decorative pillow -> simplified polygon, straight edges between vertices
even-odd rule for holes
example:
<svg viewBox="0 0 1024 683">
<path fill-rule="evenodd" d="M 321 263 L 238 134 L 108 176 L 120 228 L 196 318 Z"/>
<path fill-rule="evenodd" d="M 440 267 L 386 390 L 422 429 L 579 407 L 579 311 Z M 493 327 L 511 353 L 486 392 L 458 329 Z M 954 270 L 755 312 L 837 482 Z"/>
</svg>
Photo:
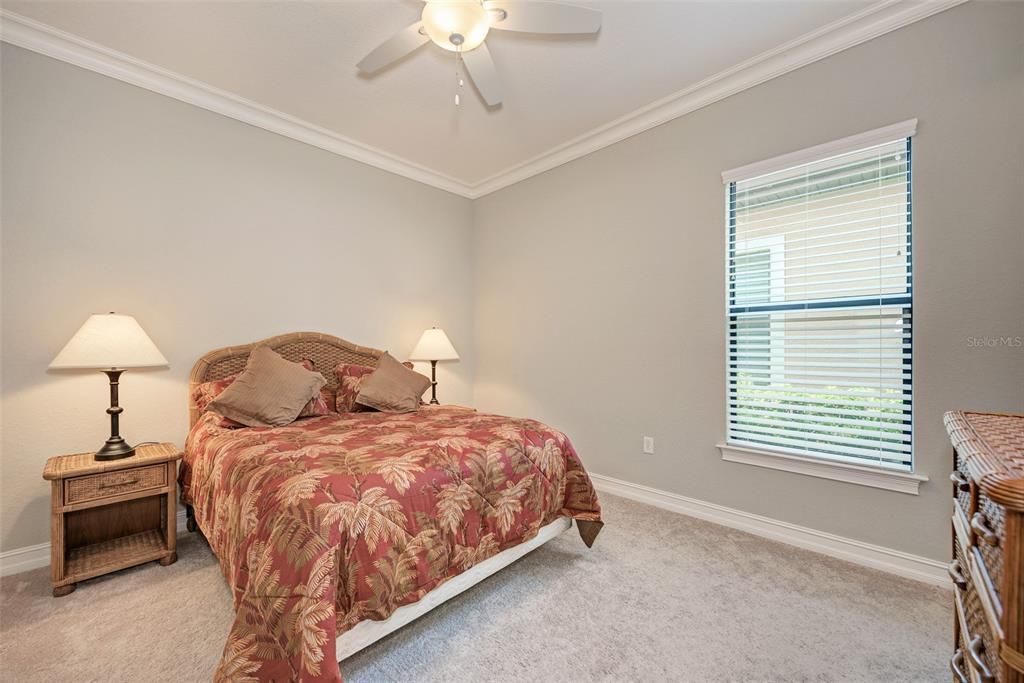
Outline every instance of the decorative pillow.
<svg viewBox="0 0 1024 683">
<path fill-rule="evenodd" d="M 192 393 L 192 401 L 200 413 L 205 412 L 209 404 L 240 376 L 236 374 L 220 379 L 202 383 L 196 386 Z M 319 395 L 310 400 L 303 408 L 299 415 L 300 418 L 306 417 L 327 415 L 334 411 L 336 399 L 334 390 L 325 386 L 320 391 Z M 236 428 L 246 426 L 238 422 L 222 416 L 218 426 L 225 428 Z M 313 371 L 314 365 L 310 359 L 305 359 L 300 363 L 306 370 Z"/>
<path fill-rule="evenodd" d="M 336 395 L 334 390 L 325 386 L 320 389 L 319 394 L 308 402 L 299 414 L 298 418 L 328 415 L 335 411 Z"/>
<path fill-rule="evenodd" d="M 431 384 L 430 379 L 404 366 L 386 352 L 378 359 L 378 368 L 362 380 L 356 400 L 357 404 L 370 407 L 385 412 L 394 412 L 399 413 L 415 411 L 419 406 L 421 396 Z"/>
<path fill-rule="evenodd" d="M 319 394 L 310 400 L 303 408 L 298 417 L 309 417 L 326 415 L 334 411 L 334 407 L 336 399 L 334 390 L 325 386 L 320 389 Z M 305 369 L 311 372 L 315 372 L 315 363 L 309 359 L 303 359 L 300 364 Z"/>
<path fill-rule="evenodd" d="M 199 384 L 193 389 L 192 396 L 193 403 L 199 412 L 205 412 L 209 404 L 213 400 L 229 386 L 239 376 L 236 374 L 217 380 L 210 381 Z"/>
<path fill-rule="evenodd" d="M 209 404 L 232 383 L 239 376 L 236 374 L 218 380 L 214 380 L 202 383 L 198 385 L 193 389 L 192 396 L 193 403 L 200 413 L 205 412 Z M 222 416 L 221 416 L 217 426 L 224 428 L 229 428 L 233 429 L 246 426 Z"/>
<path fill-rule="evenodd" d="M 362 407 L 355 403 L 363 379 L 374 372 L 374 368 L 368 366 L 345 363 L 341 363 L 334 370 L 338 384 L 336 396 L 335 408 L 338 413 L 359 412 Z"/>
<path fill-rule="evenodd" d="M 354 412 L 362 412 L 371 409 L 356 403 L 362 381 L 367 376 L 373 373 L 375 368 L 363 365 L 344 363 L 340 363 L 334 371 L 338 384 L 335 405 L 335 409 L 337 413 Z M 411 362 L 407 361 L 401 364 L 411 370 L 415 367 Z"/>
<path fill-rule="evenodd" d="M 248 426 L 281 426 L 289 424 L 297 418 L 305 406 L 318 397 L 326 382 L 322 375 L 283 358 L 268 347 L 260 346 L 251 351 L 245 370 L 208 405 L 208 409 L 215 411 L 225 417 Z"/>
</svg>

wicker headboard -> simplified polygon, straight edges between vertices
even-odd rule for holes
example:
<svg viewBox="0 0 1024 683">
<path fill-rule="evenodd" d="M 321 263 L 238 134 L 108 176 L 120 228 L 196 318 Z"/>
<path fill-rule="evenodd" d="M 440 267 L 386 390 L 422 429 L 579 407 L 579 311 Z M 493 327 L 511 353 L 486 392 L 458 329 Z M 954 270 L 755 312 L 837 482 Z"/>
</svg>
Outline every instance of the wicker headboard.
<svg viewBox="0 0 1024 683">
<path fill-rule="evenodd" d="M 297 332 L 277 336 L 247 344 L 219 349 L 207 353 L 198 360 L 191 371 L 189 386 L 189 406 L 190 428 L 201 416 L 192 403 L 192 392 L 198 384 L 230 376 L 244 370 L 251 350 L 258 346 L 268 346 L 286 359 L 297 362 L 306 359 L 313 361 L 316 371 L 322 373 L 330 388 L 336 388 L 337 380 L 332 371 L 337 364 L 344 362 L 376 367 L 378 360 L 383 351 L 359 346 L 340 338 L 325 334 L 309 332 Z"/>
</svg>

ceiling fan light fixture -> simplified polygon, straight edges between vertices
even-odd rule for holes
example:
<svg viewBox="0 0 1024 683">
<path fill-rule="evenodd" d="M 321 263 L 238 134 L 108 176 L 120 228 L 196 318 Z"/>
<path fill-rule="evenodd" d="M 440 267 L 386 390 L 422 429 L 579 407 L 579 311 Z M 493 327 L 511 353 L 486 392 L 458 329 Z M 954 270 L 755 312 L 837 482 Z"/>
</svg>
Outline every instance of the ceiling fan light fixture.
<svg viewBox="0 0 1024 683">
<path fill-rule="evenodd" d="M 490 28 L 490 17 L 479 0 L 427 0 L 422 13 L 422 25 L 428 37 L 437 45 L 449 51 L 470 51 L 481 45 L 486 37 Z"/>
<path fill-rule="evenodd" d="M 493 108 L 502 102 L 501 81 L 485 40 L 491 28 L 504 32 L 542 34 L 594 34 L 600 31 L 602 20 L 601 11 L 550 0 L 425 0 L 420 20 L 406 27 L 367 54 L 357 65 L 361 73 L 372 74 L 403 58 L 430 42 L 455 54 L 457 88 L 463 85 L 463 73 L 470 78 L 486 104 Z M 455 102 L 459 105 L 460 97 L 456 88 Z"/>
</svg>

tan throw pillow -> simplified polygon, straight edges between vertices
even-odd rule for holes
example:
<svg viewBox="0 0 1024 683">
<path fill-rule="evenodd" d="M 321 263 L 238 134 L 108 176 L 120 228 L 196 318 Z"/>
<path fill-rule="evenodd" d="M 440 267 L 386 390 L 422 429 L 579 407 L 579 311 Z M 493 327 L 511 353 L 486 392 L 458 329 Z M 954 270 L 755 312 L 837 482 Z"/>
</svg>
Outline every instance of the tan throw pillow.
<svg viewBox="0 0 1024 683">
<path fill-rule="evenodd" d="M 208 405 L 208 409 L 215 411 L 223 416 L 247 426 L 283 426 L 293 422 L 310 400 L 317 396 L 326 382 L 321 374 L 307 370 L 300 364 L 286 360 L 268 347 L 260 346 L 251 351 L 245 371 Z"/>
<path fill-rule="evenodd" d="M 417 410 L 422 395 L 431 384 L 431 380 L 423 375 L 405 367 L 389 354 L 385 353 L 379 358 L 377 369 L 362 380 L 356 399 L 356 403 L 385 412 L 403 413 Z"/>
</svg>

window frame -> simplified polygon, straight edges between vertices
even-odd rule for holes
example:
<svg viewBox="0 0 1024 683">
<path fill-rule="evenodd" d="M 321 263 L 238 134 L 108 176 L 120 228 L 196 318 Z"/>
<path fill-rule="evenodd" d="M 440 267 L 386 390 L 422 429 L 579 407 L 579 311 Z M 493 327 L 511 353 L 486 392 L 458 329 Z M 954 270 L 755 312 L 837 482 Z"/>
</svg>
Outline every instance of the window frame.
<svg viewBox="0 0 1024 683">
<path fill-rule="evenodd" d="M 913 156 L 912 138 L 916 130 L 916 119 L 906 121 L 727 171 L 721 175 L 726 188 L 725 197 L 726 231 L 725 292 L 725 439 L 717 445 L 724 460 L 858 484 L 917 495 L 918 486 L 929 478 L 917 472 L 916 443 L 916 401 L 914 364 L 916 341 L 913 334 Z M 835 309 L 868 304 L 877 306 L 900 305 L 910 310 L 909 348 L 910 384 L 903 400 L 910 403 L 910 468 L 850 457 L 810 454 L 775 446 L 759 446 L 729 440 L 732 378 L 732 353 L 730 329 L 738 312 L 759 306 L 733 306 L 735 291 L 731 286 L 736 248 L 736 183 L 756 177 L 905 138 L 908 167 L 906 197 L 907 242 L 905 247 L 907 262 L 907 286 L 905 292 L 856 298 L 849 301 L 810 303 L 806 301 L 775 306 L 775 281 L 770 282 L 771 295 L 767 311 Z M 769 245 L 747 245 L 753 249 Z M 772 380 L 776 377 L 773 363 Z"/>
<path fill-rule="evenodd" d="M 767 251 L 769 264 L 768 281 L 768 303 L 776 303 L 778 291 L 785 292 L 784 246 L 786 242 L 783 235 L 773 235 L 772 236 L 758 237 L 745 241 L 743 251 L 751 252 L 756 251 Z M 778 344 L 778 349 L 772 348 L 768 365 L 772 382 L 782 378 L 777 368 L 784 367 L 785 353 L 785 340 Z M 733 295 L 728 292 L 735 292 L 735 287 L 727 288 L 727 298 Z M 727 282 L 733 282 L 731 273 L 727 273 Z M 735 244 L 731 239 L 729 244 Z M 735 258 L 729 255 L 728 259 Z M 731 248 L 727 244 L 727 250 Z"/>
</svg>

